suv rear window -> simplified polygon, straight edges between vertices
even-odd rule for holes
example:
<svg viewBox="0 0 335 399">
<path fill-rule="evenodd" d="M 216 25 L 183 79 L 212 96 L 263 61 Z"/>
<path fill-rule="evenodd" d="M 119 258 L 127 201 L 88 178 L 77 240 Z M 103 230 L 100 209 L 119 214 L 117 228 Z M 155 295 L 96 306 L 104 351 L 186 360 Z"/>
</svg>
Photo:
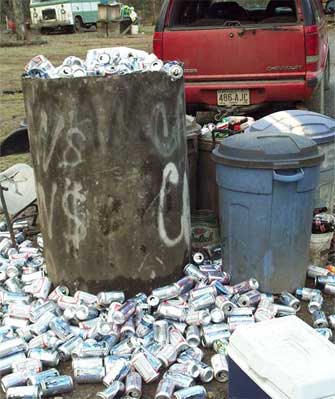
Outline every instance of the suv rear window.
<svg viewBox="0 0 335 399">
<path fill-rule="evenodd" d="M 173 3 L 168 24 L 169 27 L 182 27 L 189 28 L 204 27 L 252 25 L 256 24 L 293 23 L 297 22 L 297 16 L 295 0 L 240 0 L 236 1 L 214 0 L 171 0 Z"/>
</svg>

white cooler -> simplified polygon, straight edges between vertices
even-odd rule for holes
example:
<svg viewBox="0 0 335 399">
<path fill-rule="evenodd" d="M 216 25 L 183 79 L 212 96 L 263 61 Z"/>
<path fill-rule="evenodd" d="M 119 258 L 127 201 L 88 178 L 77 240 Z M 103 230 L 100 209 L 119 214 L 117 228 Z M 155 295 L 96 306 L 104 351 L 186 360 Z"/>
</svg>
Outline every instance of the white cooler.
<svg viewBox="0 0 335 399">
<path fill-rule="evenodd" d="M 230 378 L 229 383 L 229 399 L 335 399 L 335 345 L 320 335 L 312 328 L 296 316 L 289 316 L 238 328 L 231 337 L 228 349 Z"/>
</svg>

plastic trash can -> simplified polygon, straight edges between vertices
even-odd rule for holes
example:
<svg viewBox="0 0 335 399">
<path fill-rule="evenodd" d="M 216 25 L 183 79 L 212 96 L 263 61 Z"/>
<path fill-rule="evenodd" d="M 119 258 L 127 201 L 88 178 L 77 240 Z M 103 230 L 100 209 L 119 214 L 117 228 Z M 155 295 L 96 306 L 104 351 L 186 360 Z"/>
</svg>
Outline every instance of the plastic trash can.
<svg viewBox="0 0 335 399">
<path fill-rule="evenodd" d="M 252 276 L 260 282 L 260 290 L 266 292 L 279 293 L 283 290 L 293 291 L 304 284 L 308 262 L 309 245 L 313 212 L 313 202 L 315 189 L 319 181 L 320 165 L 324 157 L 319 151 L 315 142 L 307 138 L 292 134 L 251 133 L 229 137 L 213 150 L 213 158 L 216 163 L 216 176 L 219 190 L 220 218 L 224 268 L 230 273 L 233 285 Z"/>
<path fill-rule="evenodd" d="M 335 357 L 335 345 L 328 341 L 296 316 L 289 316 L 243 327 L 236 330 L 230 339 L 228 350 L 229 376 L 229 390 L 228 399 L 329 399 L 335 397 L 335 375 L 334 371 Z"/>
<path fill-rule="evenodd" d="M 324 154 L 325 158 L 320 167 L 320 182 L 315 193 L 315 208 L 327 207 L 328 211 L 332 212 L 335 205 L 335 120 L 325 115 L 305 110 L 289 110 L 274 113 L 258 120 L 250 127 L 249 132 L 265 132 L 292 133 L 305 136 L 314 140 L 318 145 L 320 152 Z"/>
</svg>

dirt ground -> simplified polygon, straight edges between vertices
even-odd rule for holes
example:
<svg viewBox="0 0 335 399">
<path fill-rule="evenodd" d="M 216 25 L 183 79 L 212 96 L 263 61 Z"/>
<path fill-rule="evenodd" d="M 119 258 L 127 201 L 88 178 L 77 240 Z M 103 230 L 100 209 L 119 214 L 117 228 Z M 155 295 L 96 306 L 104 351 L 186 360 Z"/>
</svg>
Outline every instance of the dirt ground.
<svg viewBox="0 0 335 399">
<path fill-rule="evenodd" d="M 21 87 L 20 78 L 24 66 L 34 55 L 43 54 L 48 57 L 50 61 L 58 65 L 68 54 L 83 57 L 89 48 L 112 46 L 127 46 L 150 51 L 153 37 L 149 34 L 141 34 L 135 37 L 113 38 L 106 38 L 96 33 L 84 33 L 75 35 L 52 35 L 44 37 L 48 40 L 48 45 L 21 47 L 0 48 L 0 57 L 2 61 L 0 65 L 0 140 L 17 127 L 24 116 L 23 97 L 20 91 Z M 328 92 L 326 102 L 327 106 L 326 113 L 331 116 L 335 117 L 335 30 L 333 27 L 330 31 L 331 57 L 331 88 Z M 97 392 L 104 388 L 100 385 L 84 385 L 76 386 L 74 392 L 66 397 L 77 399 L 94 398 Z M 215 382 L 205 385 L 210 397 L 216 399 L 225 399 L 227 395 L 227 384 L 222 384 Z M 0 158 L 0 171 L 17 162 L 30 162 L 29 154 Z M 145 385 L 143 399 L 154 399 L 156 384 Z M 324 309 L 329 315 L 335 313 L 335 298 L 327 297 Z M 311 318 L 304 303 L 302 309 L 298 315 L 310 325 Z M 72 373 L 69 361 L 62 368 L 63 373 Z M 210 351 L 206 356 L 206 360 L 210 360 Z M 0 392 L 0 399 L 5 398 L 4 394 Z"/>
</svg>

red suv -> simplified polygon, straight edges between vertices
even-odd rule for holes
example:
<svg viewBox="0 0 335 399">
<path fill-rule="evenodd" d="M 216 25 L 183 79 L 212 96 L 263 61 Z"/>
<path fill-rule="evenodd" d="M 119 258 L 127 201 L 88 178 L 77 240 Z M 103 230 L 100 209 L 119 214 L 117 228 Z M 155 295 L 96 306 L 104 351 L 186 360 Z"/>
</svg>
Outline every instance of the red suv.
<svg viewBox="0 0 335 399">
<path fill-rule="evenodd" d="M 187 109 L 193 109 L 248 108 L 257 108 L 265 103 L 282 102 L 304 103 L 306 107 L 317 112 L 324 112 L 324 90 L 328 88 L 330 71 L 330 59 L 327 32 L 327 24 L 320 0 L 240 0 L 236 1 L 214 0 L 165 0 L 155 31 L 153 43 L 154 53 L 163 60 L 178 60 L 184 63 Z"/>
</svg>

